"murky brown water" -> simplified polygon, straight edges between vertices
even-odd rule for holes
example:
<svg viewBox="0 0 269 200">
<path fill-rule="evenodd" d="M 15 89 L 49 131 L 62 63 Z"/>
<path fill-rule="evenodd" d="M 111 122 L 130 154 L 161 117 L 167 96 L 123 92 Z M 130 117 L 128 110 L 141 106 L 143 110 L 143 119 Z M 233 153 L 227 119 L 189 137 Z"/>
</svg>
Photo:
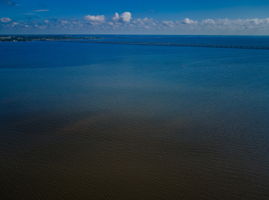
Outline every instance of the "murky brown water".
<svg viewBox="0 0 269 200">
<path fill-rule="evenodd" d="M 257 149 L 246 141 L 241 141 L 239 136 L 228 136 L 223 134 L 231 128 L 226 128 L 225 122 L 220 122 L 209 126 L 185 119 L 165 119 L 143 118 L 139 116 L 125 116 L 119 113 L 98 113 L 76 119 L 64 119 L 64 116 L 47 116 L 48 119 L 35 117 L 31 118 L 26 118 L 15 123 L 6 125 L 9 130 L 9 134 L 17 134 L 14 138 L 10 135 L 1 139 L 1 192 L 4 196 L 15 199 L 55 199 L 269 199 L 267 169 L 268 163 L 261 163 L 262 158 L 257 151 L 267 150 L 266 146 Z M 249 131 L 243 134 L 251 134 Z"/>
</svg>

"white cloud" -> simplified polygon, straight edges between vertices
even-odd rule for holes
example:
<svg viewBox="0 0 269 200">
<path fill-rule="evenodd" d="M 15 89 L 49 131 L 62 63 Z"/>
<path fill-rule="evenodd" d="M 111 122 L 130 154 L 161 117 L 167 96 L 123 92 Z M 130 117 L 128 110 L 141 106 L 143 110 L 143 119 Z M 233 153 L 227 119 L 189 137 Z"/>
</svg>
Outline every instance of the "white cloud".
<svg viewBox="0 0 269 200">
<path fill-rule="evenodd" d="M 200 21 L 198 25 L 209 25 L 217 27 L 219 26 L 226 27 L 235 28 L 239 28 L 243 26 L 249 28 L 254 27 L 252 28 L 257 27 L 265 25 L 269 25 L 269 18 L 255 18 L 251 19 L 207 19 Z"/>
<path fill-rule="evenodd" d="M 88 15 L 84 17 L 84 19 L 90 22 L 95 24 L 95 23 L 99 24 L 97 23 L 104 23 L 105 21 L 105 16 L 103 15 Z"/>
<path fill-rule="evenodd" d="M 121 17 L 120 17 L 119 13 L 116 12 L 112 18 L 113 21 L 119 21 Z"/>
<path fill-rule="evenodd" d="M 190 18 L 186 18 L 182 20 L 182 23 L 185 24 L 196 24 L 199 22 L 189 19 Z"/>
<path fill-rule="evenodd" d="M 124 12 L 121 14 L 120 14 L 116 12 L 112 18 L 112 20 L 116 22 L 121 22 L 119 21 L 127 23 L 131 21 L 132 19 L 132 13 L 130 12 Z"/>
<path fill-rule="evenodd" d="M 123 22 L 130 22 L 132 18 L 132 16 L 131 12 L 124 12 L 121 14 L 121 18 Z"/>
<path fill-rule="evenodd" d="M 11 22 L 13 20 L 11 18 L 7 17 L 2 17 L 1 19 L 0 17 L 0 22 L 5 23 Z"/>
<path fill-rule="evenodd" d="M 205 19 L 204 21 L 203 19 L 201 23 L 204 24 L 211 24 L 212 25 L 216 23 L 214 19 Z"/>
</svg>

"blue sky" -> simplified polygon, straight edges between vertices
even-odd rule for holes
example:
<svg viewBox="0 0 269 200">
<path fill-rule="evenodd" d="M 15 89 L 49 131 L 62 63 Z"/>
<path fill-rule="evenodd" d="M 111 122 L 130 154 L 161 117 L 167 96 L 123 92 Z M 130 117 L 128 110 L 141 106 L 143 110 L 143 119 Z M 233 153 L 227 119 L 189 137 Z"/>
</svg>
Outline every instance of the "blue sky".
<svg viewBox="0 0 269 200">
<path fill-rule="evenodd" d="M 168 0 L 164 1 L 156 0 L 137 0 L 133 1 L 115 0 L 50 0 L 0 0 L 0 33 L 102 33 L 165 34 L 265 34 L 269 34 L 269 0 L 227 0 L 223 1 L 209 0 Z"/>
</svg>

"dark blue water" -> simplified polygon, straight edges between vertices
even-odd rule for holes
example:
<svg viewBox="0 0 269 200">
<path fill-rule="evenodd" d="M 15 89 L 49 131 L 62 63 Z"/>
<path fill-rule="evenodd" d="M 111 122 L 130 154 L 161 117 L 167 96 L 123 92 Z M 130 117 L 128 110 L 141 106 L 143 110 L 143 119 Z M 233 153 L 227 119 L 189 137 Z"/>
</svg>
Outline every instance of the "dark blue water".
<svg viewBox="0 0 269 200">
<path fill-rule="evenodd" d="M 269 199 L 269 146 L 269 49 L 269 37 L 174 36 L 103 36 L 96 43 L 85 41 L 72 41 L 0 43 L 0 174 L 1 180 L 0 195 L 5 199 L 188 199 L 252 199 Z"/>
</svg>

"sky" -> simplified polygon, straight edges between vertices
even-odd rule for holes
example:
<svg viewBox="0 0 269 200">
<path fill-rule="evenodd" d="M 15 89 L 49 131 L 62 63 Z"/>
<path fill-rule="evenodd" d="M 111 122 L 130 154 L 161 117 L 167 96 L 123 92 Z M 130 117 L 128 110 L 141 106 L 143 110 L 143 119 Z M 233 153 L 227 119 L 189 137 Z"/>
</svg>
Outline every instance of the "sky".
<svg viewBox="0 0 269 200">
<path fill-rule="evenodd" d="M 180 34 L 215 35 L 269 35 L 269 0 L 187 0 L 134 0 L 130 1 L 124 0 L 28 0 L 0 0 L 0 34 L 103 34 Z"/>
</svg>

